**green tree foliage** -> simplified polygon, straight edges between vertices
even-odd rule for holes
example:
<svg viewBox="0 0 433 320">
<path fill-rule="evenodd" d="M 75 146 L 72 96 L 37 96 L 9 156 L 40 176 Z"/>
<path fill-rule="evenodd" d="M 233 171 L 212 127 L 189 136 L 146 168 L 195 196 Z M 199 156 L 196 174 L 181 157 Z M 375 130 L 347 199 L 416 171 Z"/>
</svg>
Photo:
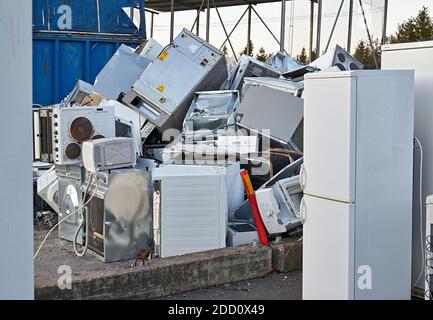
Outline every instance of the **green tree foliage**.
<svg viewBox="0 0 433 320">
<path fill-rule="evenodd" d="M 309 60 L 310 63 L 314 61 L 315 59 L 316 61 L 316 54 L 315 50 L 312 50 Z"/>
<path fill-rule="evenodd" d="M 397 32 L 388 39 L 388 42 L 393 43 L 413 42 L 422 41 L 433 40 L 433 20 L 431 16 L 427 7 L 423 7 L 419 12 L 416 17 L 412 17 L 400 24 L 398 26 Z"/>
<path fill-rule="evenodd" d="M 361 40 L 357 45 L 354 55 L 355 58 L 365 65 L 371 60 L 371 51 L 366 41 L 365 40 Z"/>
<path fill-rule="evenodd" d="M 302 63 L 305 64 L 309 63 L 308 62 L 308 57 L 307 52 L 305 47 L 303 47 L 300 54 L 298 55 L 297 56 L 297 60 Z"/>
<path fill-rule="evenodd" d="M 379 69 L 381 64 L 381 44 L 379 39 L 373 40 L 373 49 L 367 40 L 361 40 L 357 45 L 354 55 L 354 57 L 358 60 L 364 65 L 365 69 L 376 69 L 373 53 L 376 57 Z"/>
<path fill-rule="evenodd" d="M 261 47 L 256 55 L 256 59 L 258 59 L 260 61 L 265 62 L 267 60 L 268 56 L 268 55 L 263 47 Z"/>
<path fill-rule="evenodd" d="M 250 40 L 248 44 L 244 49 L 244 50 L 240 52 L 240 55 L 247 55 L 248 53 L 248 48 L 250 49 L 249 52 L 250 54 L 248 55 L 253 56 L 254 45 L 252 41 Z"/>
</svg>

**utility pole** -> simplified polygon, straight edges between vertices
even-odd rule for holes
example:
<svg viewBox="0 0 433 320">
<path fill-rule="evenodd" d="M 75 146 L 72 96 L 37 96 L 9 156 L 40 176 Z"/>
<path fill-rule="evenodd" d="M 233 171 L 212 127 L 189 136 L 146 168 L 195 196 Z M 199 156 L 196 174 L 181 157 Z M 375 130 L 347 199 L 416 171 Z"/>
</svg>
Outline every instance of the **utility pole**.
<svg viewBox="0 0 433 320">
<path fill-rule="evenodd" d="M 285 44 L 285 32 L 286 14 L 286 0 L 281 0 L 282 3 L 281 8 L 281 22 L 280 41 L 280 52 L 282 53 L 284 52 Z"/>
<path fill-rule="evenodd" d="M 248 10 L 248 25 L 247 42 L 247 55 L 251 55 L 252 54 L 250 45 L 251 41 L 251 34 L 252 16 L 252 6 L 250 3 Z"/>
<path fill-rule="evenodd" d="M 174 0 L 171 0 L 171 13 L 170 30 L 170 43 L 172 43 L 174 39 Z"/>
<path fill-rule="evenodd" d="M 347 46 L 347 50 L 350 54 L 351 50 L 352 35 L 353 21 L 353 16 L 354 0 L 349 0 L 349 14 L 348 33 Z"/>
<path fill-rule="evenodd" d="M 320 49 L 321 41 L 321 32 L 322 14 L 322 0 L 318 0 L 318 10 L 317 29 L 317 33 L 316 52 L 316 57 L 320 57 L 321 55 Z"/>
</svg>

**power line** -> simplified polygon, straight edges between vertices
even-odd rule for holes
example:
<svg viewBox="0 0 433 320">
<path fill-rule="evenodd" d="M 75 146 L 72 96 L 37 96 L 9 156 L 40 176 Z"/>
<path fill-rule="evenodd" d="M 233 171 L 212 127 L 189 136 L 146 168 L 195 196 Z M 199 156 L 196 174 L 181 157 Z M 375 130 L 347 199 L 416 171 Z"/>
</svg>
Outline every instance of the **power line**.
<svg viewBox="0 0 433 320">
<path fill-rule="evenodd" d="M 171 26 L 163 25 L 158 25 L 154 24 L 154 31 L 169 31 Z M 264 18 L 265 21 L 270 24 L 273 23 L 279 23 L 281 18 L 276 16 Z M 298 16 L 294 17 L 293 21 L 303 21 L 311 19 L 309 15 L 304 15 L 302 16 Z M 383 14 L 383 9 L 372 9 L 370 10 L 366 10 L 366 13 L 372 14 Z M 237 20 L 230 20 L 223 23 L 227 27 L 234 26 L 237 22 Z M 335 14 L 327 13 L 329 14 L 322 14 L 322 18 L 326 19 L 331 18 L 335 18 Z M 260 20 L 256 18 L 252 18 L 252 25 L 261 24 Z M 220 23 L 211 23 L 210 28 L 221 27 Z M 349 17 L 349 12 L 342 12 L 340 17 Z M 184 24 L 175 24 L 174 27 L 177 28 L 181 28 L 185 26 Z M 362 16 L 362 12 L 354 12 L 354 16 Z M 247 22 L 240 22 L 239 25 L 247 25 Z M 200 24 L 200 26 L 205 26 L 205 24 Z"/>
</svg>

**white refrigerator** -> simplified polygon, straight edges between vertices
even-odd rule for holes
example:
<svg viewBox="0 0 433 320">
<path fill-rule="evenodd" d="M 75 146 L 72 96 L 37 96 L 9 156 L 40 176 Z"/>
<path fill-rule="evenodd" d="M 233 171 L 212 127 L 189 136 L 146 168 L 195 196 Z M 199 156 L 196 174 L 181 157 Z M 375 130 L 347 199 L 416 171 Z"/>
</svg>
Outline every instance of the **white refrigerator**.
<svg viewBox="0 0 433 320">
<path fill-rule="evenodd" d="M 301 182 L 304 192 L 300 213 L 304 223 L 303 252 L 303 299 L 410 299 L 411 257 L 411 236 L 414 94 L 414 71 L 351 71 L 347 72 L 323 72 L 307 75 L 305 80 L 304 141 L 304 163 L 301 173 Z"/>
<path fill-rule="evenodd" d="M 415 102 L 414 121 L 415 125 L 414 129 L 415 135 L 419 140 L 422 145 L 423 153 L 423 164 L 422 177 L 420 177 L 420 159 L 421 153 L 419 147 L 414 151 L 413 210 L 412 249 L 412 283 L 414 287 L 413 293 L 423 297 L 425 293 L 424 286 L 425 279 L 424 272 L 424 245 L 426 222 L 426 216 L 424 208 L 424 203 L 426 198 L 433 194 L 433 166 L 429 165 L 433 160 L 433 62 L 433 41 L 420 42 L 388 45 L 382 47 L 382 69 L 391 69 L 402 68 L 415 70 Z M 422 182 L 422 186 L 421 205 L 420 203 L 420 182 Z"/>
</svg>

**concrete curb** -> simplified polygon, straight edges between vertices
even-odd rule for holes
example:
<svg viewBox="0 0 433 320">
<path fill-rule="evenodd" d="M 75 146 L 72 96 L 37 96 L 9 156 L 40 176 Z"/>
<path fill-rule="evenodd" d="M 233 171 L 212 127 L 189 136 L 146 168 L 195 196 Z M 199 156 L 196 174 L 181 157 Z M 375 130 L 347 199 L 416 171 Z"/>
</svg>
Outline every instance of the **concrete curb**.
<svg viewBox="0 0 433 320">
<path fill-rule="evenodd" d="M 272 265 L 274 270 L 280 272 L 284 273 L 302 270 L 302 241 L 296 238 L 283 238 L 282 242 L 278 244 L 271 244 L 272 252 Z"/>
<path fill-rule="evenodd" d="M 272 271 L 272 248 L 246 246 L 237 248 L 230 248 L 164 259 L 155 259 L 147 266 L 126 269 L 111 273 L 99 274 L 83 272 L 73 276 L 72 289 L 60 290 L 57 285 L 57 277 L 36 277 L 35 297 L 40 300 L 53 299 L 152 299 L 182 292 L 211 287 L 220 285 L 264 276 Z"/>
</svg>

